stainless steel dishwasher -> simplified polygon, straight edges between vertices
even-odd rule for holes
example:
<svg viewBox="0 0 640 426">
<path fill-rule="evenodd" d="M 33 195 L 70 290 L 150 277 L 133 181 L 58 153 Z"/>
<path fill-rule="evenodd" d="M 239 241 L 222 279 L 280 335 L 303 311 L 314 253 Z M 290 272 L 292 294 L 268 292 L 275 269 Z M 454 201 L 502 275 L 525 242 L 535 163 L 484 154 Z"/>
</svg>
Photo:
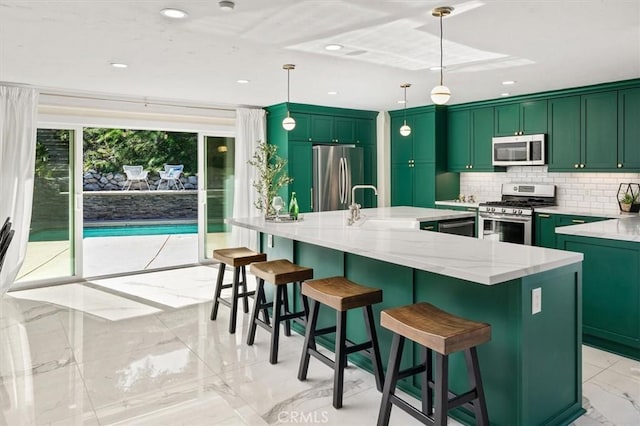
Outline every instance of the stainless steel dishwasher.
<svg viewBox="0 0 640 426">
<path fill-rule="evenodd" d="M 465 218 L 463 219 L 457 219 L 442 221 L 438 222 L 438 231 L 441 233 L 446 233 L 472 237 L 476 237 L 476 225 L 475 218 Z"/>
</svg>

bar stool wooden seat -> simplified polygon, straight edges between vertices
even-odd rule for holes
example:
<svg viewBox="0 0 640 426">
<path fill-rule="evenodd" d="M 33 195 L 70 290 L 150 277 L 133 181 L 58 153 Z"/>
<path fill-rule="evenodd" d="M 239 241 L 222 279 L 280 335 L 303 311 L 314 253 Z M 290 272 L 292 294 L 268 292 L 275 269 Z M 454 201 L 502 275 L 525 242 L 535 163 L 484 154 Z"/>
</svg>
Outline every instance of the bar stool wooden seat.
<svg viewBox="0 0 640 426">
<path fill-rule="evenodd" d="M 216 320 L 218 309 L 220 303 L 231 308 L 231 315 L 229 325 L 229 333 L 235 333 L 237 318 L 237 307 L 239 298 L 243 298 L 243 307 L 244 313 L 249 313 L 248 298 L 254 294 L 254 291 L 247 291 L 246 266 L 254 262 L 266 261 L 267 257 L 266 254 L 253 251 L 245 247 L 239 247 L 237 248 L 231 248 L 214 250 L 213 257 L 220 262 L 214 295 L 214 301 L 210 318 L 212 320 Z M 229 284 L 223 284 L 224 273 L 227 265 L 234 267 L 234 273 L 233 282 Z M 232 296 L 230 301 L 222 298 L 221 295 L 222 289 L 232 288 Z M 240 274 L 242 274 L 242 281 L 240 281 Z"/>
<path fill-rule="evenodd" d="M 372 305 L 382 301 L 382 290 L 363 286 L 353 282 L 343 277 L 332 277 L 304 282 L 302 286 L 303 299 L 311 298 L 313 301 L 306 330 L 303 350 L 298 373 L 298 380 L 306 380 L 310 355 L 334 369 L 333 404 L 335 408 L 342 408 L 344 370 L 347 364 L 347 354 L 363 351 L 370 357 L 378 390 L 382 391 L 382 365 L 373 316 Z M 363 343 L 356 344 L 346 339 L 347 317 L 347 311 L 356 308 L 362 308 L 367 335 L 369 340 Z M 332 360 L 316 350 L 316 336 L 335 332 L 335 360 Z M 322 329 L 316 329 L 320 303 L 336 310 L 336 326 Z"/>
<path fill-rule="evenodd" d="M 308 311 L 308 304 L 304 301 L 304 311 L 290 313 L 288 298 L 287 283 L 300 283 L 305 280 L 313 278 L 313 269 L 294 264 L 285 259 L 253 263 L 250 270 L 258 279 L 254 306 L 247 338 L 247 345 L 253 345 L 255 338 L 257 324 L 271 333 L 270 356 L 269 360 L 271 364 L 277 364 L 280 326 L 284 321 L 286 337 L 291 335 L 290 320 L 298 318 L 306 318 Z M 275 291 L 272 303 L 267 303 L 264 287 L 265 281 L 275 285 Z M 267 309 L 272 306 L 273 324 L 270 323 Z M 259 314 L 262 310 L 264 319 L 260 319 Z"/>
<path fill-rule="evenodd" d="M 476 347 L 491 339 L 491 328 L 489 324 L 471 321 L 448 313 L 428 303 L 421 303 L 381 311 L 381 325 L 394 333 L 377 426 L 388 425 L 392 404 L 396 405 L 424 424 L 447 425 L 447 411 L 462 405 L 474 412 L 478 425 L 489 425 L 486 403 L 479 368 Z M 468 377 L 472 389 L 458 396 L 448 390 L 448 358 L 450 354 L 464 350 Z M 422 382 L 422 411 L 418 410 L 394 394 L 398 380 L 425 372 Z M 401 356 L 405 339 L 411 340 L 423 346 L 423 362 L 413 367 L 400 371 Z M 433 379 L 432 359 L 435 350 L 435 383 Z"/>
</svg>

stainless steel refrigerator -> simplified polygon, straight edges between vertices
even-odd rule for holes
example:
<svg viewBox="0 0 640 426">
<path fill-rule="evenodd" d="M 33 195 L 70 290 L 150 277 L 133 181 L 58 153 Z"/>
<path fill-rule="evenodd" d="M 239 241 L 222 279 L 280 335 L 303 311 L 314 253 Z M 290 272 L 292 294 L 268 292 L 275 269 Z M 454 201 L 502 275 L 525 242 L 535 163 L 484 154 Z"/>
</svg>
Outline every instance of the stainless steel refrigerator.
<svg viewBox="0 0 640 426">
<path fill-rule="evenodd" d="M 363 149 L 354 145 L 314 145 L 313 150 L 313 211 L 346 210 L 351 203 L 351 189 L 353 185 L 363 184 L 364 169 L 363 162 Z M 355 198 L 358 199 L 358 193 Z"/>
</svg>

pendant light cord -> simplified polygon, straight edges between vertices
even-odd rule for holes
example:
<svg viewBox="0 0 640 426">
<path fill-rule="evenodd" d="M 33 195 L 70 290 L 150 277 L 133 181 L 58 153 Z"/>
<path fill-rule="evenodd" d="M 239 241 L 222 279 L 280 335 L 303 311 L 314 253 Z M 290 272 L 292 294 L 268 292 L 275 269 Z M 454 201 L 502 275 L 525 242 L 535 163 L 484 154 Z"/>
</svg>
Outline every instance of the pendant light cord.
<svg viewBox="0 0 640 426">
<path fill-rule="evenodd" d="M 290 103 L 290 69 L 287 69 L 287 103 Z"/>
<path fill-rule="evenodd" d="M 442 87 L 443 83 L 443 26 L 442 24 L 443 14 L 444 13 L 440 12 L 440 62 L 440 84 Z"/>
</svg>

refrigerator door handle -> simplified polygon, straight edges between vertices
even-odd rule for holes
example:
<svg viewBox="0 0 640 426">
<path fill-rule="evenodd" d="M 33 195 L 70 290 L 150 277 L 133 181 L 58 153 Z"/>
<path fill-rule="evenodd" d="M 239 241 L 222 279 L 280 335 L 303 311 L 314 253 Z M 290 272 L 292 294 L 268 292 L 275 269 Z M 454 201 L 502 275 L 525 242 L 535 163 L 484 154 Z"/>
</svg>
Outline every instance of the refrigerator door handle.
<svg viewBox="0 0 640 426">
<path fill-rule="evenodd" d="M 350 177 L 351 175 L 349 169 L 348 159 L 345 157 L 343 157 L 344 167 L 344 180 L 345 194 L 344 198 L 345 198 L 344 202 L 348 205 L 349 201 L 349 195 L 350 190 L 349 186 L 351 181 Z M 353 204 L 353 199 L 352 202 Z"/>
<path fill-rule="evenodd" d="M 344 192 L 345 183 L 344 162 L 344 158 L 341 157 L 340 160 L 339 165 L 340 163 L 339 172 L 339 181 L 340 201 L 341 203 L 345 203 L 345 199 L 344 201 L 345 196 Z"/>
</svg>

